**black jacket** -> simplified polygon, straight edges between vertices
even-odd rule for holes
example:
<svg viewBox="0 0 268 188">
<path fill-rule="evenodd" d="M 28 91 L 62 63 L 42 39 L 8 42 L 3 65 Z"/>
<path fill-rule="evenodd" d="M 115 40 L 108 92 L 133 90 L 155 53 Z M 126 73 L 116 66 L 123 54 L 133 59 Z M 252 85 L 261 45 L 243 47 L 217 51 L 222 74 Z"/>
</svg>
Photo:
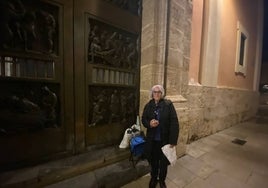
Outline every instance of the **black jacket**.
<svg viewBox="0 0 268 188">
<path fill-rule="evenodd" d="M 162 146 L 167 145 L 165 144 L 177 145 L 178 136 L 179 132 L 179 124 L 177 115 L 174 107 L 171 101 L 165 99 L 161 99 L 158 104 L 158 105 L 160 112 L 159 124 L 160 128 L 161 136 L 161 142 Z M 144 110 L 142 116 L 142 122 L 143 126 L 147 128 L 146 141 L 145 154 L 150 158 L 151 149 L 152 145 L 151 144 L 154 139 L 156 131 L 156 128 L 151 128 L 150 125 L 150 120 L 155 119 L 155 115 L 154 110 L 155 112 L 156 106 L 155 101 L 152 99 L 145 105 Z"/>
</svg>

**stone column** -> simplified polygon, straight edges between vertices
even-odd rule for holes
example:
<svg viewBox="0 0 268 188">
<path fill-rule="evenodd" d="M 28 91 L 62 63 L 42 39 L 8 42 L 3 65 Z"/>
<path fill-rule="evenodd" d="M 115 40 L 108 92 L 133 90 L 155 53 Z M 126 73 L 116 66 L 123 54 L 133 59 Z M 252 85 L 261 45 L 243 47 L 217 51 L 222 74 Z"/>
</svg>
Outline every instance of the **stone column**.
<svg viewBox="0 0 268 188">
<path fill-rule="evenodd" d="M 180 132 L 179 143 L 177 149 L 178 155 L 184 154 L 188 137 L 188 112 L 187 101 L 184 96 L 188 86 L 188 79 L 190 51 L 191 24 L 192 16 L 192 0 L 143 0 L 142 27 L 141 50 L 141 63 L 140 104 L 140 112 L 141 114 L 145 104 L 149 99 L 149 89 L 155 84 L 160 84 L 164 85 L 167 94 L 166 98 L 171 99 L 176 109 L 180 123 Z"/>
<path fill-rule="evenodd" d="M 190 56 L 191 33 L 192 13 L 192 0 L 170 0 L 169 9 L 168 21 L 167 54 L 166 69 L 165 74 L 165 86 L 167 95 L 166 98 L 170 99 L 173 103 L 179 117 L 180 127 L 179 144 L 178 142 L 177 152 L 179 156 L 185 153 L 187 140 L 188 140 L 189 120 L 189 116 L 188 103 L 186 99 L 186 94 L 188 86 L 188 80 Z"/>
<path fill-rule="evenodd" d="M 166 68 L 166 75 L 165 73 L 166 81 L 166 88 L 168 96 L 176 96 L 178 99 L 181 98 L 187 87 L 188 83 L 189 64 L 190 56 L 190 47 L 191 33 L 192 11 L 192 2 L 183 0 L 170 0 L 169 12 L 168 29 L 168 46 Z"/>
<path fill-rule="evenodd" d="M 258 3 L 258 21 L 257 19 L 258 24 L 258 28 L 257 43 L 256 52 L 255 65 L 254 78 L 253 87 L 254 91 L 258 91 L 259 90 L 260 78 L 261 73 L 262 55 L 262 48 L 263 42 L 262 44 L 263 34 L 263 15 L 264 17 L 263 8 L 264 4 L 263 0 L 259 0 Z"/>
<path fill-rule="evenodd" d="M 220 59 L 220 48 L 221 32 L 221 20 L 222 0 L 205 0 L 205 20 L 204 25 L 205 25 L 203 33 L 202 60 L 201 80 L 201 84 L 204 86 L 209 86 L 216 87 L 218 82 L 219 61 Z"/>
<path fill-rule="evenodd" d="M 142 112 L 144 106 L 149 99 L 149 91 L 152 86 L 156 84 L 160 84 L 164 85 L 165 66 L 166 56 L 166 45 L 167 13 L 167 0 L 143 0 L 142 25 L 141 48 L 141 66 L 140 89 L 140 112 Z"/>
</svg>

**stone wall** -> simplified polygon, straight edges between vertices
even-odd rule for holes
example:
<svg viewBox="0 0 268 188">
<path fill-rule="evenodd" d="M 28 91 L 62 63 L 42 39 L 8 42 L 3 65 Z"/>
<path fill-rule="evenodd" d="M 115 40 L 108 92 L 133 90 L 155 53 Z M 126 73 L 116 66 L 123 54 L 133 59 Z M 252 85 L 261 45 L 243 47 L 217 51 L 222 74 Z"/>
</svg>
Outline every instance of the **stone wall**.
<svg viewBox="0 0 268 188">
<path fill-rule="evenodd" d="M 188 120 L 182 137 L 185 138 L 181 141 L 188 143 L 197 139 L 208 135 L 213 134 L 219 131 L 249 119 L 255 116 L 257 111 L 258 105 L 259 94 L 258 92 L 242 90 L 225 88 L 220 88 L 199 86 L 189 85 L 188 90 L 186 95 L 188 106 L 187 112 Z"/>
<path fill-rule="evenodd" d="M 143 0 L 142 34 L 141 41 L 141 65 L 140 88 L 140 114 L 142 113 L 144 105 L 149 101 L 149 89 L 155 84 L 161 84 L 165 87 L 167 96 L 165 97 L 172 101 L 179 117 L 180 127 L 180 132 L 177 152 L 179 156 L 185 154 L 186 144 L 199 138 L 212 134 L 255 116 L 257 109 L 259 96 L 258 92 L 224 88 L 210 87 L 195 85 L 188 85 L 189 64 L 190 56 L 192 9 L 192 0 Z"/>
<path fill-rule="evenodd" d="M 195 85 L 188 85 L 191 35 L 192 13 L 192 0 L 143 0 L 142 34 L 141 43 L 141 65 L 140 88 L 140 114 L 142 113 L 144 105 L 149 101 L 149 89 L 155 84 L 163 84 L 166 90 L 166 98 L 171 99 L 179 116 L 180 128 L 179 142 L 177 148 L 178 155 L 185 154 L 186 144 L 199 138 L 212 134 L 255 116 L 257 109 L 259 96 L 258 92 L 234 89 L 210 87 Z"/>
</svg>

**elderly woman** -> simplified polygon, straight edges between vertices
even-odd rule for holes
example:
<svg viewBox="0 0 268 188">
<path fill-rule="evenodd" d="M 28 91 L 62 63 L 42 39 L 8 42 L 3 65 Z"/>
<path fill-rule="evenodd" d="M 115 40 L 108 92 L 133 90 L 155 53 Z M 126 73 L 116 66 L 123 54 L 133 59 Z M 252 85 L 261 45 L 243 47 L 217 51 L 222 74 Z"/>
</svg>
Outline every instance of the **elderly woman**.
<svg viewBox="0 0 268 188">
<path fill-rule="evenodd" d="M 150 96 L 151 100 L 145 105 L 142 117 L 142 122 L 144 127 L 147 128 L 146 141 L 145 150 L 145 154 L 150 164 L 151 168 L 151 179 L 149 185 L 150 188 L 155 188 L 159 180 L 160 188 L 166 188 L 165 180 L 166 178 L 168 165 L 170 164 L 168 160 L 162 152 L 161 147 L 167 144 L 172 145 L 169 147 L 174 147 L 177 143 L 179 131 L 179 124 L 177 115 L 174 107 L 171 101 L 163 98 L 165 94 L 164 89 L 161 85 L 156 85 L 152 87 Z"/>
</svg>

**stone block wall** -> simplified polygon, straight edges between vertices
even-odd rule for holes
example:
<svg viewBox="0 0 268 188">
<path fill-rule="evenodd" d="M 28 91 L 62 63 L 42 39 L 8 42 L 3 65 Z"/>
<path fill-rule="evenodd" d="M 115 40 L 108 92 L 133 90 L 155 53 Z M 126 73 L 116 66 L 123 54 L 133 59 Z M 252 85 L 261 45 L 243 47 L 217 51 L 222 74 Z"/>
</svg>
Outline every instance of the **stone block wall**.
<svg viewBox="0 0 268 188">
<path fill-rule="evenodd" d="M 192 85 L 188 85 L 189 75 L 190 48 L 191 40 L 192 8 L 192 0 L 143 0 L 142 34 L 141 39 L 141 60 L 140 93 L 140 116 L 144 106 L 149 101 L 149 89 L 155 84 L 163 84 L 166 90 L 167 98 L 171 99 L 175 107 L 179 117 L 180 127 L 180 133 L 177 151 L 179 155 L 185 153 L 186 144 L 199 138 L 212 134 L 255 116 L 257 109 L 259 96 L 258 92 L 224 88 L 210 87 Z"/>
<path fill-rule="evenodd" d="M 186 113 L 188 117 L 188 122 L 186 121 L 184 129 L 183 142 L 189 143 L 199 138 L 216 133 L 217 132 L 249 119 L 255 116 L 258 108 L 259 93 L 258 92 L 242 90 L 226 88 L 220 88 L 200 86 L 189 85 L 188 90 L 185 96 L 187 100 L 188 108 Z"/>
</svg>

